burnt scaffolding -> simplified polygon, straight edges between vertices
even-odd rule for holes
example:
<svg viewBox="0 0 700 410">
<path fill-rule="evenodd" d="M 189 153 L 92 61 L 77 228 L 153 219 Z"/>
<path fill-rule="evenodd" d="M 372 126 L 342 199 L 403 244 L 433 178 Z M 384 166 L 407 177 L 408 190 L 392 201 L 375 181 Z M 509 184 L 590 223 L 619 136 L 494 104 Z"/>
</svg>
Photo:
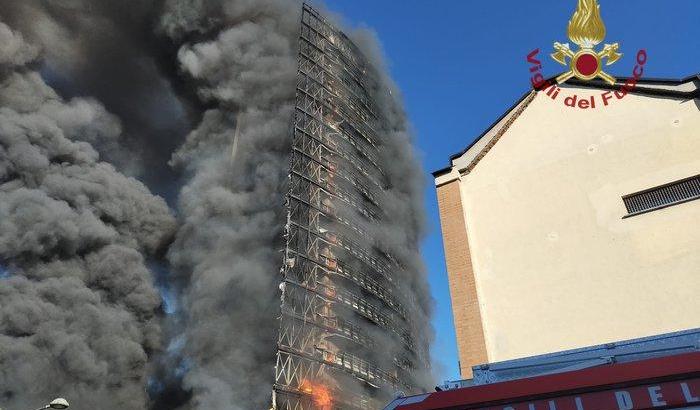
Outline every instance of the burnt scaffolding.
<svg viewBox="0 0 700 410">
<path fill-rule="evenodd" d="M 382 170 L 375 127 L 383 123 L 370 90 L 376 89 L 377 74 L 354 44 L 310 7 L 304 4 L 302 15 L 295 112 L 293 122 L 293 149 L 290 166 L 285 257 L 283 269 L 282 303 L 273 395 L 273 408 L 283 410 L 377 409 L 390 400 L 396 392 L 414 392 L 412 369 L 426 364 L 424 347 L 415 345 L 409 318 L 412 299 L 394 278 L 401 267 L 390 255 L 372 248 L 372 240 L 357 221 L 361 219 L 368 223 L 380 221 L 383 215 L 376 197 L 385 184 L 385 176 Z M 382 348 L 377 336 L 390 338 L 404 347 L 403 352 L 392 358 L 390 366 L 377 364 L 373 358 Z"/>
</svg>

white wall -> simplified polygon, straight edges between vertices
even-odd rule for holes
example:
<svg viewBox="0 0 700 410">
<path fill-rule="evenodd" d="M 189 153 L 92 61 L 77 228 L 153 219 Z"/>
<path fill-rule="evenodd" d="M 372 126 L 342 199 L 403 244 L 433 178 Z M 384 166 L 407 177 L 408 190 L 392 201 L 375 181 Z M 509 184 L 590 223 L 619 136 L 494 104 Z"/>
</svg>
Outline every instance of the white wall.
<svg viewBox="0 0 700 410">
<path fill-rule="evenodd" d="M 602 90 L 563 90 L 557 102 L 540 93 L 488 154 L 460 181 L 470 245 L 490 361 L 497 361 L 696 327 L 700 327 L 700 200 L 625 219 L 626 210 L 621 199 L 623 195 L 700 174 L 700 110 L 696 102 L 628 95 L 623 101 L 612 100 L 609 106 L 586 110 L 565 107 L 562 103 L 565 92 L 600 96 Z"/>
</svg>

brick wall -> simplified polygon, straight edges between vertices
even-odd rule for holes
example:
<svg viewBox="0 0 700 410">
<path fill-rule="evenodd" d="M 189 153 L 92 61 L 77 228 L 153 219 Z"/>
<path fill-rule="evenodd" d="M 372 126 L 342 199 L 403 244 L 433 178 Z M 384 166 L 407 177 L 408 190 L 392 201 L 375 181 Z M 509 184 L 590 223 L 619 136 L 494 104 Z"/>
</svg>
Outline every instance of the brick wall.
<svg viewBox="0 0 700 410">
<path fill-rule="evenodd" d="M 461 374 L 463 378 L 472 378 L 471 366 L 488 362 L 483 329 L 477 295 L 465 222 L 460 193 L 459 181 L 455 180 L 437 188 L 438 201 L 442 231 L 456 333 L 459 352 Z"/>
</svg>

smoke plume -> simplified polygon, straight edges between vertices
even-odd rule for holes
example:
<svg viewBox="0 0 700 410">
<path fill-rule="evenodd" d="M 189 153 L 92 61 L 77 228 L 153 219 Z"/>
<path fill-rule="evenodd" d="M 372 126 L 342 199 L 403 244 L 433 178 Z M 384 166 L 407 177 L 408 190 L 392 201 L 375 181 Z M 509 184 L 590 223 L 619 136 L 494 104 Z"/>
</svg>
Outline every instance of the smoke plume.
<svg viewBox="0 0 700 410">
<path fill-rule="evenodd" d="M 81 406 L 97 408 L 108 402 L 111 406 L 133 409 L 144 408 L 147 398 L 143 388 L 149 352 L 160 345 L 160 332 L 156 315 L 160 302 L 144 261 L 147 256 L 157 254 L 171 235 L 175 224 L 164 201 L 150 194 L 142 183 L 118 173 L 113 166 L 99 161 L 99 154 L 93 146 L 118 147 L 121 134 L 121 123 L 95 100 L 76 98 L 66 101 L 55 93 L 30 66 L 39 50 L 27 44 L 19 34 L 0 22 L 0 257 L 10 273 L 0 284 L 0 385 L 3 404 L 13 408 L 37 408 L 41 399 L 58 395 L 79 398 Z"/>
<path fill-rule="evenodd" d="M 178 201 L 183 224 L 168 255 L 175 269 L 188 277 L 184 298 L 187 320 L 185 353 L 193 362 L 184 380 L 184 386 L 193 391 L 193 409 L 226 408 L 240 410 L 266 407 L 272 387 L 279 305 L 277 290 L 281 262 L 282 234 L 285 219 L 284 204 L 290 149 L 289 129 L 292 113 L 296 68 L 295 38 L 298 30 L 298 5 L 281 1 L 232 2 L 222 6 L 220 2 L 186 3 L 170 1 L 163 19 L 165 30 L 176 38 L 197 33 L 211 39 L 183 44 L 178 53 L 178 61 L 183 72 L 195 81 L 200 99 L 217 107 L 206 112 L 201 122 L 173 157 L 173 163 L 185 167 L 189 176 Z"/>
<path fill-rule="evenodd" d="M 104 403 L 122 409 L 245 410 L 269 407 L 280 310 L 279 289 L 291 141 L 301 3 L 295 0 L 0 0 L 0 307 L 0 404 L 9 408 L 28 408 L 56 395 L 66 396 L 78 408 L 98 408 Z M 381 224 L 358 222 L 372 239 L 372 253 L 393 255 L 402 268 L 396 278 L 411 299 L 402 302 L 417 310 L 410 321 L 424 354 L 432 340 L 429 322 L 432 306 L 418 247 L 424 228 L 422 201 L 423 177 L 411 146 L 411 130 L 373 34 L 361 29 L 350 34 L 380 74 L 379 84 L 371 91 L 387 123 L 380 131 L 380 159 L 386 173 L 383 190 L 377 198 L 383 211 Z M 178 298 L 177 309 L 161 308 L 164 290 Z M 404 347 L 392 339 L 380 339 L 387 352 L 399 354 Z M 426 368 L 417 381 L 426 387 L 431 381 Z"/>
</svg>

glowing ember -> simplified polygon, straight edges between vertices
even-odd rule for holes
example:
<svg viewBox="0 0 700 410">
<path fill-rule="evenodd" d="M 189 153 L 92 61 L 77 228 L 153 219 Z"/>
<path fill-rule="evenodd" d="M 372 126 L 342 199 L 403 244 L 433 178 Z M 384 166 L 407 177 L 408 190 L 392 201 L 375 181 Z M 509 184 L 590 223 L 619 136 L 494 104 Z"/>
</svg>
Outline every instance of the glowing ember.
<svg viewBox="0 0 700 410">
<path fill-rule="evenodd" d="M 313 401 L 316 406 L 318 406 L 319 410 L 332 410 L 332 397 L 330 392 L 328 388 L 320 384 L 315 384 L 307 380 L 306 380 L 301 383 L 300 390 L 305 393 L 312 396 Z"/>
</svg>

